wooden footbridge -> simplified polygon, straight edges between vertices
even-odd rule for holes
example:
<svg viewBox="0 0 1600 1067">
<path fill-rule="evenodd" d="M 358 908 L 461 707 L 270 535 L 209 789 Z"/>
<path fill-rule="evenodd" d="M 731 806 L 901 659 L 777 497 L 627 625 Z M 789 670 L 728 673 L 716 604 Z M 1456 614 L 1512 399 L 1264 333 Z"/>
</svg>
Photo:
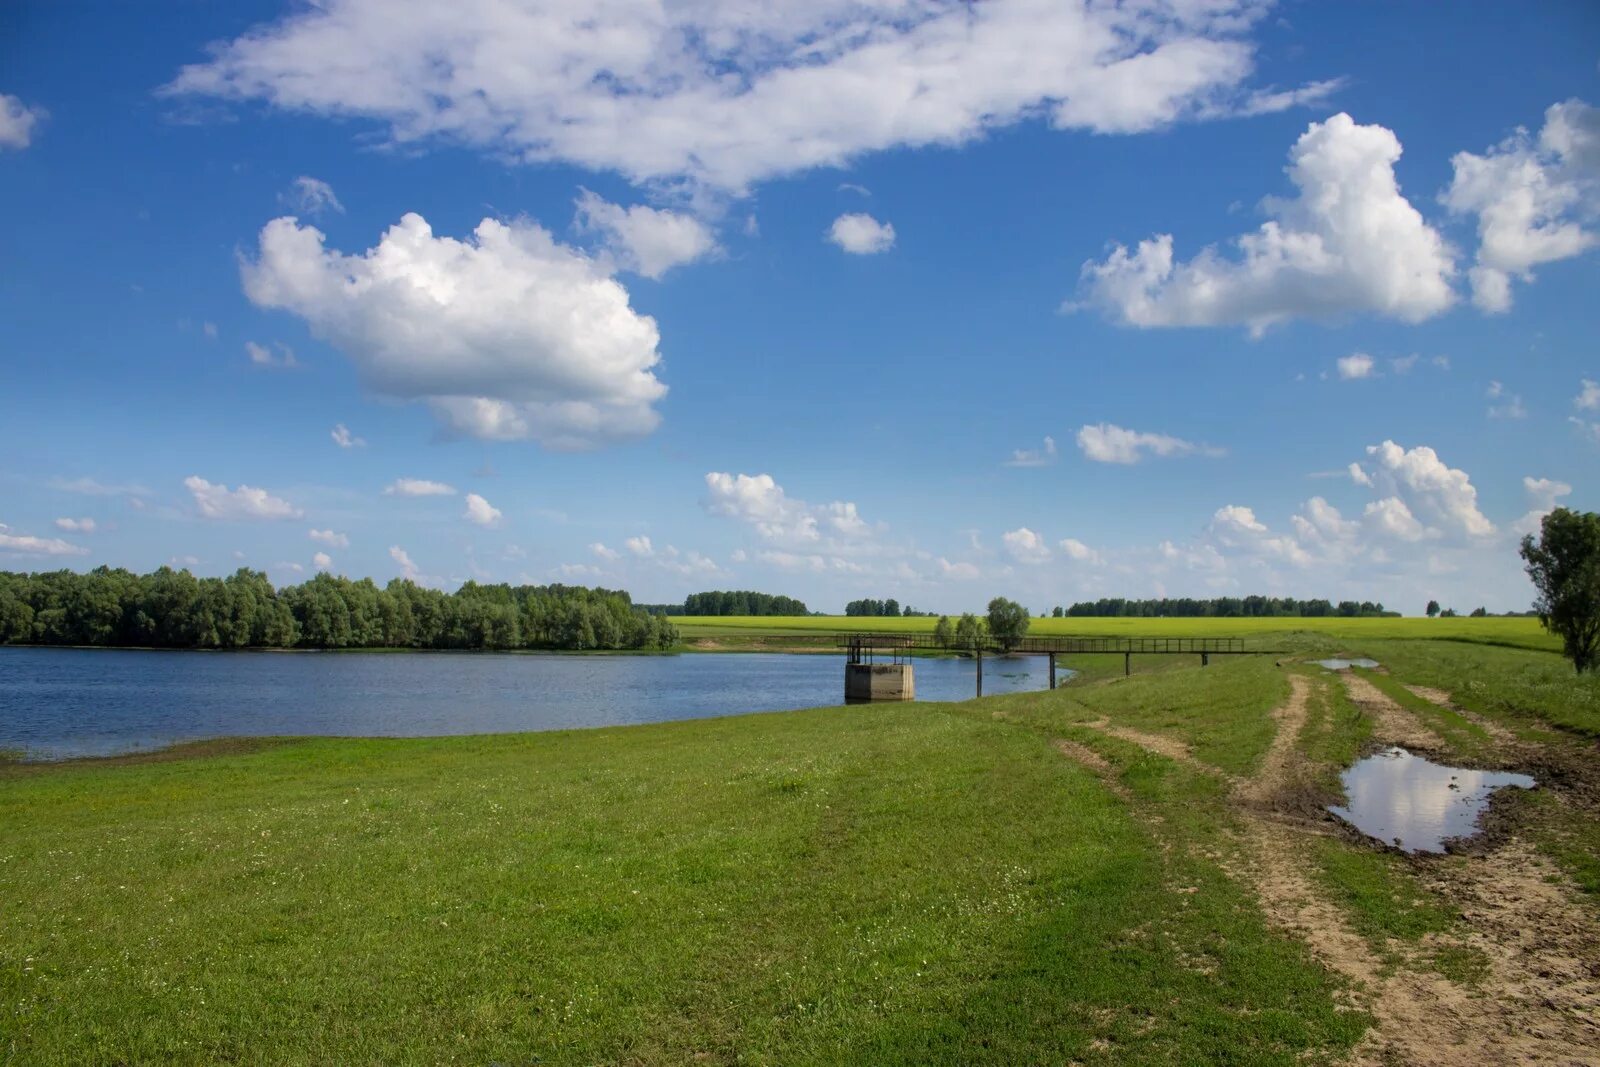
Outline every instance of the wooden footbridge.
<svg viewBox="0 0 1600 1067">
<path fill-rule="evenodd" d="M 852 667 L 874 664 L 878 655 L 888 656 L 892 665 L 909 667 L 908 658 L 916 651 L 944 651 L 971 655 L 975 658 L 977 695 L 982 696 L 984 655 L 1044 655 L 1049 660 L 1049 688 L 1056 688 L 1058 655 L 1123 654 L 1125 674 L 1131 674 L 1132 655 L 1199 655 L 1202 666 L 1208 666 L 1212 655 L 1263 654 L 1270 650 L 1247 648 L 1243 638 L 1221 637 L 1026 637 L 1005 641 L 986 635 L 976 642 L 946 643 L 929 634 L 852 633 L 839 635 L 836 646 L 847 650 L 847 689 Z"/>
</svg>

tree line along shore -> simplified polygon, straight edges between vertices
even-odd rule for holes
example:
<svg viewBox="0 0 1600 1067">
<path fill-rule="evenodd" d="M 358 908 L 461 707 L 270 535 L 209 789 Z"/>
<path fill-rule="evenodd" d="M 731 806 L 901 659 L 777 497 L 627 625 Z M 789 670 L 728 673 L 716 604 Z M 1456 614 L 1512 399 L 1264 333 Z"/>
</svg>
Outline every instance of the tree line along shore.
<svg viewBox="0 0 1600 1067">
<path fill-rule="evenodd" d="M 382 588 L 369 579 L 354 580 L 324 573 L 298 585 L 276 589 L 264 573 L 243 568 L 225 578 L 201 578 L 166 566 L 146 575 L 101 566 L 89 572 L 0 573 L 0 644 L 219 649 L 256 648 L 387 648 L 442 649 L 658 650 L 670 648 L 680 640 L 677 627 L 665 616 L 651 614 L 633 604 L 627 592 L 560 585 L 528 586 L 465 584 L 450 594 L 398 577 Z"/>
</svg>

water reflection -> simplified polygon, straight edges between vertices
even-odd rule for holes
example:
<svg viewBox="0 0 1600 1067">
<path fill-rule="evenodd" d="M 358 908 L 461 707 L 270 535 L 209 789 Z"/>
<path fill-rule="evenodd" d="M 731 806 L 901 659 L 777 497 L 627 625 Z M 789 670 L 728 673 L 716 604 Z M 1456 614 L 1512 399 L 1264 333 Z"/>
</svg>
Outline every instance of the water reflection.
<svg viewBox="0 0 1600 1067">
<path fill-rule="evenodd" d="M 1332 658 L 1314 661 L 1318 665 L 1333 671 L 1345 670 L 1355 667 L 1370 669 L 1378 667 L 1380 663 L 1370 658 Z"/>
<path fill-rule="evenodd" d="M 1471 836 L 1478 831 L 1477 821 L 1493 792 L 1504 787 L 1535 788 L 1535 779 L 1523 774 L 1474 770 L 1440 765 L 1393 746 L 1354 764 L 1343 773 L 1342 780 L 1349 805 L 1329 807 L 1330 811 L 1365 834 L 1409 852 L 1444 852 L 1446 840 Z"/>
</svg>

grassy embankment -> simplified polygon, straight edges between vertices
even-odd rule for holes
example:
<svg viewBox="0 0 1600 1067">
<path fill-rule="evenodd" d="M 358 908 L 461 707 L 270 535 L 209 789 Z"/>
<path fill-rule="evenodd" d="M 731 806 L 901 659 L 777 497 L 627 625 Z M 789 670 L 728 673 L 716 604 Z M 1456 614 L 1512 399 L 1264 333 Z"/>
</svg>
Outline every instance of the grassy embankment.
<svg viewBox="0 0 1600 1067">
<path fill-rule="evenodd" d="M 1287 673 L 1256 657 L 1200 668 L 1150 656 L 1152 670 L 1125 681 L 946 705 L 865 706 L 603 730 L 478 738 L 290 741 L 205 758 L 0 769 L 0 1062 L 719 1063 L 1315 1062 L 1346 1053 L 1369 1020 L 1349 1007 L 1347 983 L 1263 917 L 1239 857 L 1241 819 L 1226 784 L 1258 769 L 1275 732 L 1269 713 L 1288 693 Z M 1471 980 L 1473 958 L 1404 948 L 1462 921 L 1393 855 L 1322 837 L 1322 878 L 1353 923 L 1402 966 L 1426 966 Z M 1560 685 L 1557 656 L 1491 647 L 1498 659 L 1452 678 L 1478 714 L 1562 740 L 1558 725 L 1600 733 L 1593 689 Z M 1325 789 L 1371 728 L 1320 675 L 1300 742 L 1309 789 Z M 1460 671 L 1459 645 L 1394 641 L 1395 676 L 1420 683 Z M 1534 809 L 1530 833 L 1577 872 L 1600 844 Z M 1188 744 L 1196 764 L 1162 757 L 1091 727 L 1102 720 Z M 1101 773 L 1058 752 L 1056 740 L 1072 741 L 1106 762 Z"/>
</svg>

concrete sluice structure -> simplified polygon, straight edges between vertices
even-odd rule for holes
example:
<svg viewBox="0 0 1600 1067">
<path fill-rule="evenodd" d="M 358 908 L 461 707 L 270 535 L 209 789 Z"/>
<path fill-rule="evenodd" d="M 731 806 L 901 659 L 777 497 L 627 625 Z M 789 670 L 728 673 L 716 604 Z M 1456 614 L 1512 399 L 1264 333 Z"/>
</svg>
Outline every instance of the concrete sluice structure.
<svg viewBox="0 0 1600 1067">
<path fill-rule="evenodd" d="M 909 701 L 915 699 L 914 669 L 910 662 L 884 663 L 869 663 L 852 662 L 845 665 L 845 698 L 847 703 L 885 701 Z"/>
</svg>

